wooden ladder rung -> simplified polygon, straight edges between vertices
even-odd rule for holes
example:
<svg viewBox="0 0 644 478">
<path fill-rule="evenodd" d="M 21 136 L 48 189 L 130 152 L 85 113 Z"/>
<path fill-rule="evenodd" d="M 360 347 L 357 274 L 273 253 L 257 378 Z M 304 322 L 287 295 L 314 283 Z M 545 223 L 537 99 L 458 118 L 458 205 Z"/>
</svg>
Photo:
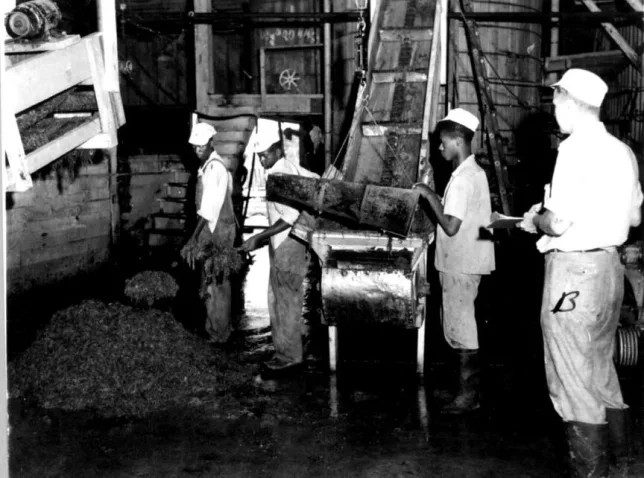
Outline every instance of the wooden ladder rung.
<svg viewBox="0 0 644 478">
<path fill-rule="evenodd" d="M 409 40 L 410 41 L 431 41 L 433 34 L 432 29 L 424 28 L 398 28 L 394 29 L 380 29 L 380 40 L 394 42 Z"/>
<path fill-rule="evenodd" d="M 408 124 L 394 123 L 380 122 L 379 124 L 369 123 L 362 124 L 362 132 L 364 136 L 374 137 L 375 136 L 384 136 L 390 133 L 395 133 L 399 135 L 418 135 L 422 134 L 422 124 Z"/>
<path fill-rule="evenodd" d="M 427 82 L 427 74 L 425 73 L 414 71 L 380 71 L 372 73 L 372 80 L 374 84 L 387 83 L 392 83 L 397 81 L 412 82 Z"/>
</svg>

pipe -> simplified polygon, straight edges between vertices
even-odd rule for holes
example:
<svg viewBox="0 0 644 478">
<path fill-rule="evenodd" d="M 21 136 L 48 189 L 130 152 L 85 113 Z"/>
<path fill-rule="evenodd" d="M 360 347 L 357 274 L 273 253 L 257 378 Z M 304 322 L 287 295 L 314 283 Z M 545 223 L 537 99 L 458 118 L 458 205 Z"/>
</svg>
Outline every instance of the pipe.
<svg viewBox="0 0 644 478">
<path fill-rule="evenodd" d="M 324 135 L 325 141 L 325 169 L 328 168 L 332 161 L 332 138 L 333 120 L 331 88 L 331 50 L 332 46 L 331 39 L 331 23 L 325 22 L 323 26 L 323 39 L 324 83 Z M 331 0 L 324 0 L 323 5 L 323 13 L 331 13 Z"/>
</svg>

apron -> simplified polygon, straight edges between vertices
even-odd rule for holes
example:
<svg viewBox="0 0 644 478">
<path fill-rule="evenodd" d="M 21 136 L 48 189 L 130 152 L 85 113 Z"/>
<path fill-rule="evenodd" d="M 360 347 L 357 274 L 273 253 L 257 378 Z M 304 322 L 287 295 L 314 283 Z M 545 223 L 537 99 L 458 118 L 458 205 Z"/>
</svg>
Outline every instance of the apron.
<svg viewBox="0 0 644 478">
<path fill-rule="evenodd" d="M 202 264 L 201 279 L 201 290 L 206 290 L 204 301 L 206 309 L 206 319 L 205 328 L 212 341 L 219 343 L 226 342 L 232 333 L 232 295 L 231 282 L 229 278 L 219 278 L 206 285 L 207 277 Z M 210 243 L 233 247 L 237 231 L 237 221 L 233 208 L 230 179 L 228 178 L 227 191 L 215 229 L 212 234 L 207 226 L 203 228 L 197 240 L 200 246 Z M 197 182 L 195 198 L 197 202 L 196 206 L 199 208 L 203 190 L 203 183 L 200 176 Z"/>
</svg>

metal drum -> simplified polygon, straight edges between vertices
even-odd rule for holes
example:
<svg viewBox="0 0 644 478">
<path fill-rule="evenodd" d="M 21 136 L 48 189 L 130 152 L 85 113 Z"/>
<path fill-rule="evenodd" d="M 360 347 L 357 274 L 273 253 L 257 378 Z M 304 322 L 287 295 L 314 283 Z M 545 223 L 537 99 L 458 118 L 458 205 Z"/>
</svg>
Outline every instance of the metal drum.
<svg viewBox="0 0 644 478">
<path fill-rule="evenodd" d="M 373 232 L 363 231 L 326 231 L 315 231 L 311 235 L 311 245 L 320 258 L 322 269 L 321 287 L 324 318 L 328 325 L 339 325 L 349 323 L 382 323 L 393 324 L 416 329 L 422 325 L 424 318 L 427 288 L 425 281 L 428 243 L 430 238 L 413 237 L 404 239 L 396 239 Z"/>
</svg>

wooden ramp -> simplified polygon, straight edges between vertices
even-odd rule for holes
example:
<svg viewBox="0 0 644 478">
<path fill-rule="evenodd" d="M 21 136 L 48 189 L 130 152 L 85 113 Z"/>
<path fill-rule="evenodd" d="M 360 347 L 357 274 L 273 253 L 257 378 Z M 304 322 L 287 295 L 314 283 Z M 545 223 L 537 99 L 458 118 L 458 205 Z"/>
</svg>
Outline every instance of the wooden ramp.
<svg viewBox="0 0 644 478">
<path fill-rule="evenodd" d="M 428 160 L 428 133 L 435 126 L 439 92 L 440 38 L 440 2 L 425 0 L 389 0 L 384 2 L 371 29 L 369 40 L 369 70 L 361 86 L 343 166 L 344 179 L 352 182 L 376 184 L 401 188 L 410 188 L 416 181 L 423 180 L 433 183 L 433 177 Z"/>
</svg>

